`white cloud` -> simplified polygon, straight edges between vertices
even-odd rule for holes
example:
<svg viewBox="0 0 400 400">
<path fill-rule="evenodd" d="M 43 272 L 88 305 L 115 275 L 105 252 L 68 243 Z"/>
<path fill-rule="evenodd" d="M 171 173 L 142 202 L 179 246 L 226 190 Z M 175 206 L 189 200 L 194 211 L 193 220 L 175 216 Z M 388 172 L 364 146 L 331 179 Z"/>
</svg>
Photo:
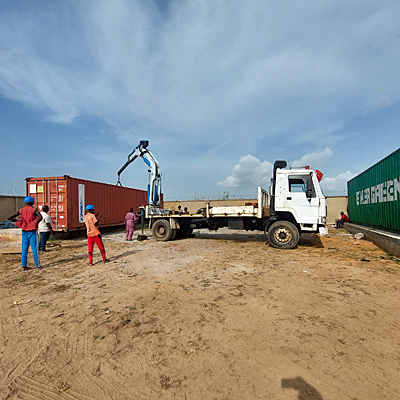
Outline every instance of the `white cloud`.
<svg viewBox="0 0 400 400">
<path fill-rule="evenodd" d="M 309 153 L 304 156 L 298 161 L 296 161 L 292 162 L 291 166 L 295 168 L 298 167 L 303 167 L 307 166 L 307 165 L 311 167 L 311 169 L 318 169 L 321 165 L 325 164 L 330 160 L 333 155 L 333 153 L 328 147 L 323 150 L 319 152 Z"/>
<path fill-rule="evenodd" d="M 323 190 L 326 195 L 345 195 L 347 192 L 347 181 L 353 178 L 357 174 L 354 174 L 349 171 L 339 174 L 333 178 L 326 177 L 324 176 L 321 182 L 321 186 Z M 294 161 L 291 166 L 296 168 L 297 167 L 303 167 L 309 165 L 311 169 L 321 169 L 322 166 L 329 165 L 329 161 L 331 160 L 334 153 L 331 149 L 327 147 L 319 152 L 309 153 L 305 155 L 298 161 Z"/>
<path fill-rule="evenodd" d="M 273 164 L 266 161 L 262 162 L 250 154 L 240 158 L 238 163 L 233 167 L 231 175 L 227 177 L 224 181 L 218 182 L 218 185 L 225 187 L 240 188 L 253 188 L 259 186 L 268 187 L 272 176 L 273 168 Z M 345 195 L 347 192 L 347 182 L 357 174 L 347 171 L 348 172 L 338 174 L 335 178 L 323 177 L 321 184 L 325 194 L 330 195 Z M 319 153 L 310 153 L 302 157 L 301 160 L 293 163 L 291 167 L 296 167 L 310 165 L 311 169 L 318 169 L 320 164 L 327 161 L 332 157 L 333 153 L 328 147 Z"/>
<path fill-rule="evenodd" d="M 338 175 L 334 178 L 324 177 L 321 182 L 321 186 L 325 194 L 329 195 L 329 193 L 333 194 L 340 194 L 345 195 L 347 192 L 347 182 L 355 176 L 357 175 L 349 171 Z"/>
<path fill-rule="evenodd" d="M 72 2 L 48 2 L 39 0 L 20 8 L 17 2 L 0 2 L 0 96 L 26 104 L 37 112 L 36 117 L 59 124 L 82 123 L 88 130 L 76 130 L 86 137 L 90 136 L 90 121 L 94 121 L 93 137 L 107 138 L 107 146 L 127 155 L 140 139 L 149 139 L 157 157 L 163 155 L 162 171 L 172 171 L 183 154 L 202 169 L 204 176 L 209 176 L 215 164 L 234 165 L 242 154 L 255 154 L 262 159 L 293 153 L 294 149 L 307 149 L 310 153 L 292 164 L 318 168 L 332 156 L 357 119 L 366 119 L 388 109 L 397 116 L 400 99 L 400 16 L 397 2 L 387 1 L 310 0 L 306 2 L 293 1 L 213 0 L 162 1 L 162 12 L 156 7 L 157 1 L 103 0 L 99 2 L 76 0 Z M 263 172 L 250 182 L 249 174 L 241 174 L 249 160 L 244 159 L 220 186 L 266 185 Z M 341 155 L 350 162 L 346 169 L 357 169 L 348 155 L 353 147 L 351 142 Z M 229 169 L 219 168 L 218 181 L 228 175 Z M 263 163 L 255 159 L 254 169 L 264 171 Z M 365 148 L 375 139 L 365 138 Z M 341 171 L 331 169 L 331 177 Z M 48 131 L 54 124 L 46 124 Z"/>
<path fill-rule="evenodd" d="M 211 139 L 217 131 L 220 138 L 239 139 L 244 130 L 271 135 L 283 132 L 297 141 L 310 141 L 308 133 L 321 126 L 342 127 L 350 115 L 362 115 L 397 102 L 400 98 L 399 59 L 400 42 L 395 39 L 400 33 L 399 13 L 395 3 L 367 0 L 360 5 L 342 0 L 335 2 L 312 0 L 307 3 L 289 1 L 286 6 L 270 1 L 256 3 L 250 0 L 226 2 L 203 1 L 171 2 L 167 13 L 160 13 L 152 2 L 104 1 L 95 3 L 83 1 L 64 6 L 62 2 L 46 8 L 44 4 L 22 10 L 18 7 L 0 16 L 0 90 L 5 96 L 47 110 L 49 120 L 57 122 L 72 122 L 77 115 L 88 113 L 100 117 L 123 133 L 136 123 L 147 128 L 184 133 L 195 140 L 198 132 Z"/>
<path fill-rule="evenodd" d="M 261 162 L 255 157 L 250 154 L 240 158 L 239 163 L 233 167 L 232 175 L 227 177 L 224 181 L 218 183 L 218 185 L 225 187 L 246 188 L 254 188 L 260 186 L 268 187 L 272 176 L 273 165 L 267 161 Z"/>
</svg>

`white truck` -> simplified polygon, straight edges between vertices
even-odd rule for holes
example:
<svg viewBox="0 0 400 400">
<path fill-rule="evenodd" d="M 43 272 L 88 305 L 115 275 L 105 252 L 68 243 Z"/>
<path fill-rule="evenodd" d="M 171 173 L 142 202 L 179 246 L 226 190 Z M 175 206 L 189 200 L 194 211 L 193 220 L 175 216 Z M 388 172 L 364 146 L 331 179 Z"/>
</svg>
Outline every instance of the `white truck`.
<svg viewBox="0 0 400 400">
<path fill-rule="evenodd" d="M 206 228 L 210 230 L 216 230 L 222 227 L 237 230 L 257 230 L 265 233 L 271 246 L 284 249 L 292 249 L 297 245 L 301 232 L 317 233 L 320 227 L 325 227 L 327 214 L 326 207 L 326 198 L 322 192 L 316 172 L 307 168 L 285 169 L 287 165 L 286 161 L 275 161 L 269 192 L 258 186 L 257 203 L 245 204 L 241 206 L 211 207 L 209 203 L 195 214 L 182 214 L 175 211 L 161 208 L 161 177 L 158 164 L 154 157 L 147 149 L 148 141 L 141 141 L 146 147 L 136 147 L 136 156 L 132 156 L 135 151 L 131 153 L 126 164 L 118 173 L 118 178 L 125 167 L 131 162 L 129 158 L 143 157 L 150 168 L 149 196 L 148 203 L 144 208 L 144 215 L 150 226 L 155 239 L 159 241 L 169 241 L 177 237 L 186 238 L 196 229 Z M 157 183 L 156 191 L 152 190 L 154 179 Z M 156 170 L 156 174 L 151 172 Z"/>
</svg>

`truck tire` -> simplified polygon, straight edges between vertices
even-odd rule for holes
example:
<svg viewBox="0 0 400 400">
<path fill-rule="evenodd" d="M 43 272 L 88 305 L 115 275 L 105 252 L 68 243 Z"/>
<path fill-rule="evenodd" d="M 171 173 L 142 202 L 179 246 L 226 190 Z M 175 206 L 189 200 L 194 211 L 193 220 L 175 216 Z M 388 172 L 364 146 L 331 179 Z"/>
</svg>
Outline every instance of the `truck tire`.
<svg viewBox="0 0 400 400">
<path fill-rule="evenodd" d="M 177 238 L 180 238 L 185 239 L 189 237 L 193 232 L 193 229 L 191 228 L 182 228 L 178 230 L 177 231 Z"/>
<path fill-rule="evenodd" d="M 275 248 L 286 249 L 293 249 L 298 244 L 299 238 L 299 231 L 295 225 L 287 221 L 277 221 L 270 226 L 268 230 L 268 240 L 271 246 Z"/>
<path fill-rule="evenodd" d="M 173 235 L 173 231 L 170 225 L 169 221 L 168 221 L 164 219 L 160 219 L 155 222 L 152 228 L 152 233 L 154 238 L 158 241 L 170 241 Z"/>
</svg>

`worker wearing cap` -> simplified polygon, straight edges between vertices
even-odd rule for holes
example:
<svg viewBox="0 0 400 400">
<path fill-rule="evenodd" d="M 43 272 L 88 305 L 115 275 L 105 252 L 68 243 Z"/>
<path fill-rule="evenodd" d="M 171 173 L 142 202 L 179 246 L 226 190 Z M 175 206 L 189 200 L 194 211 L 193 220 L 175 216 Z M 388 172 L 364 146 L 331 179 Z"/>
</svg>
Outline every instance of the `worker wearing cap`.
<svg viewBox="0 0 400 400">
<path fill-rule="evenodd" d="M 106 262 L 110 261 L 106 258 L 105 248 L 101 236 L 100 232 L 97 227 L 99 223 L 102 213 L 98 214 L 97 219 L 94 213 L 95 209 L 93 205 L 90 204 L 85 207 L 85 209 L 87 212 L 84 217 L 84 221 L 87 229 L 88 245 L 88 250 L 89 264 L 92 265 L 93 263 L 93 252 L 94 244 L 96 243 L 100 251 L 102 256 L 103 262 Z"/>
<path fill-rule="evenodd" d="M 38 236 L 37 231 L 39 222 L 43 219 L 38 209 L 33 206 L 35 200 L 31 195 L 24 198 L 26 206 L 10 217 L 8 219 L 14 222 L 16 226 L 22 229 L 22 247 L 21 258 L 22 270 L 27 270 L 31 269 L 27 265 L 27 258 L 29 246 L 31 246 L 35 265 L 38 268 L 42 268 L 39 262 L 38 247 Z M 19 220 L 15 219 L 19 216 Z"/>
</svg>

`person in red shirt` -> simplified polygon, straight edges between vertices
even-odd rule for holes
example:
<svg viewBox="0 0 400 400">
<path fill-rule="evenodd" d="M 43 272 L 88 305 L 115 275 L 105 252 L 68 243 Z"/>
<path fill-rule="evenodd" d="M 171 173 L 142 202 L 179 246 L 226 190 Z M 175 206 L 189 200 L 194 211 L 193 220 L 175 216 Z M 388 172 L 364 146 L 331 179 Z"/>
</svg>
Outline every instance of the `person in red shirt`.
<svg viewBox="0 0 400 400">
<path fill-rule="evenodd" d="M 33 206 L 34 202 L 34 198 L 31 195 L 24 198 L 26 206 L 10 217 L 8 219 L 15 222 L 15 226 L 22 229 L 22 245 L 21 258 L 22 270 L 27 270 L 31 269 L 27 265 L 27 259 L 29 247 L 31 247 L 35 264 L 37 268 L 42 268 L 39 261 L 38 248 L 38 235 L 37 231 L 39 222 L 43 219 L 38 209 Z M 15 219 L 19 216 L 19 220 Z"/>
<path fill-rule="evenodd" d="M 349 222 L 349 219 L 347 215 L 342 211 L 340 214 L 341 215 L 341 219 L 340 219 L 336 221 L 337 225 L 337 226 L 335 227 L 340 228 L 342 227 L 344 222 Z"/>
<path fill-rule="evenodd" d="M 87 212 L 84 217 L 84 221 L 87 229 L 88 245 L 88 250 L 89 264 L 92 265 L 93 263 L 93 249 L 95 242 L 98 247 L 102 255 L 103 263 L 105 263 L 109 261 L 106 256 L 104 245 L 101 236 L 100 232 L 97 227 L 99 223 L 102 213 L 98 214 L 97 219 L 94 213 L 95 207 L 89 204 L 84 208 Z"/>
</svg>

